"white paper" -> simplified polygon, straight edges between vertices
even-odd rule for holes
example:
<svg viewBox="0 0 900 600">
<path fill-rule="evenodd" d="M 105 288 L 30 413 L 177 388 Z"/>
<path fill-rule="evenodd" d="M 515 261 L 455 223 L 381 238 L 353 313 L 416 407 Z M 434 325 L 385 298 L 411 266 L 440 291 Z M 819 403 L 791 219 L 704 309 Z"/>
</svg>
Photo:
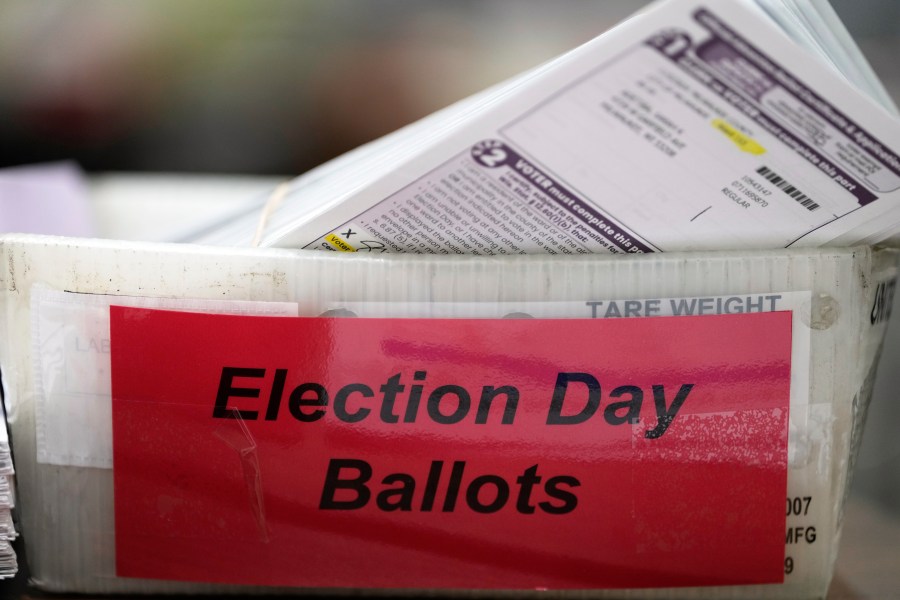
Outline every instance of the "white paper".
<svg viewBox="0 0 900 600">
<path fill-rule="evenodd" d="M 872 236 L 872 222 L 900 213 L 900 123 L 880 105 L 854 88 L 829 64 L 809 52 L 823 38 L 811 31 L 806 49 L 790 39 L 761 9 L 742 1 L 704 3 L 697 0 L 672 0 L 660 3 L 617 28 L 509 86 L 492 101 L 475 102 L 436 129 L 417 128 L 399 144 L 411 144 L 417 152 L 391 154 L 406 161 L 378 171 L 377 152 L 367 158 L 365 185 L 354 188 L 338 170 L 329 174 L 312 206 L 295 207 L 313 200 L 300 189 L 286 197 L 277 226 L 268 229 L 261 245 L 347 251 L 482 254 L 640 252 L 817 246 L 839 238 L 849 244 Z M 789 16 L 796 32 L 812 10 Z M 834 51 L 846 63 L 848 54 Z"/>
</svg>

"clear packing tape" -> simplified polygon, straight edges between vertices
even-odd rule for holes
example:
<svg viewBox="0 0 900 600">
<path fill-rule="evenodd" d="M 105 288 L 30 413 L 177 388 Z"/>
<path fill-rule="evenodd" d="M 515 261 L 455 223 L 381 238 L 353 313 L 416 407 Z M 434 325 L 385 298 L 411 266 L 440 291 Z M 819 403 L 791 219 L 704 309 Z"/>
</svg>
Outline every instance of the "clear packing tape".
<svg viewBox="0 0 900 600">
<path fill-rule="evenodd" d="M 126 469 L 147 457 L 119 454 L 123 433 L 114 439 L 110 413 L 112 403 L 109 368 L 122 369 L 115 340 L 109 353 L 109 305 L 202 313 L 188 321 L 246 315 L 333 317 L 332 322 L 376 327 L 390 319 L 431 319 L 449 333 L 453 326 L 443 319 L 485 319 L 514 332 L 519 318 L 558 319 L 602 317 L 626 325 L 653 322 L 691 306 L 695 314 L 789 311 L 790 414 L 782 456 L 774 439 L 771 453 L 786 472 L 787 511 L 782 530 L 779 498 L 778 570 L 783 568 L 783 583 L 616 589 L 595 585 L 568 592 L 577 597 L 813 598 L 825 596 L 835 559 L 842 509 L 872 387 L 897 271 L 897 252 L 870 248 L 662 254 L 628 257 L 437 257 L 390 255 L 374 258 L 272 249 L 238 249 L 8 235 L 0 238 L 2 306 L 0 359 L 16 465 L 18 504 L 33 585 L 48 591 L 91 593 L 207 593 L 288 592 L 357 586 L 352 579 L 286 587 L 283 579 L 246 579 L 257 585 L 186 582 L 190 574 L 154 579 L 120 575 L 134 528 L 113 495 L 133 493 L 134 477 Z M 269 487 L 275 480 L 267 470 L 267 451 L 250 411 L 230 418 L 251 380 L 223 369 L 221 426 L 209 437 L 242 459 L 236 475 L 251 492 L 249 501 L 235 509 L 253 525 L 235 548 L 278 543 L 280 507 Z M 447 570 L 467 573 L 476 588 L 533 590 L 538 587 L 528 573 L 482 571 L 485 552 L 507 548 L 514 558 L 552 542 L 535 538 L 535 548 L 504 547 L 509 522 L 494 529 L 486 519 L 478 544 L 446 557 Z M 373 536 L 392 536 L 392 553 L 434 564 L 434 555 L 417 551 L 419 538 L 432 536 L 451 549 L 456 542 L 424 527 L 392 526 L 390 512 L 384 528 L 373 525 Z M 653 386 L 658 417 L 633 444 L 652 443 L 653 435 L 675 436 L 677 406 L 692 390 L 658 392 Z M 195 339 L 171 339 L 169 346 L 137 338 L 134 352 L 147 352 L 147 365 L 190 344 L 221 346 L 224 334 L 212 327 Z M 301 557 L 379 544 L 379 539 L 355 540 L 337 532 L 318 545 L 298 536 Z M 150 482 L 190 488 L 191 481 L 164 482 L 183 466 L 203 475 L 201 441 L 196 454 L 167 459 L 172 469 L 143 474 Z M 400 440 L 384 435 L 366 442 L 371 462 L 398 443 L 428 451 L 441 445 L 430 438 Z M 311 418 L 318 403 L 285 389 L 282 411 Z M 477 449 L 507 446 L 526 453 L 530 443 L 501 428 L 498 440 L 477 440 Z M 177 443 L 181 434 L 163 431 L 158 419 L 134 436 Z M 352 511 L 316 512 L 319 530 L 338 526 Z M 603 507 L 589 506 L 588 482 L 582 480 L 582 515 L 601 520 Z M 120 313 L 134 319 L 113 316 L 113 328 L 132 327 L 155 313 Z M 354 455 L 354 446 L 340 447 L 341 423 L 337 423 L 328 447 L 345 457 Z M 662 491 L 639 481 L 633 484 L 645 494 L 628 500 L 638 507 Z M 163 525 L 173 506 L 161 497 L 148 504 Z M 489 501 L 461 493 L 458 503 L 484 508 Z M 665 564 L 643 564 L 648 581 L 667 570 Z M 636 551 L 649 551 L 655 531 L 645 531 Z M 571 573 L 575 581 L 594 566 L 580 561 Z M 616 340 L 596 340 L 606 354 L 616 353 Z M 179 381 L 181 357 L 162 380 Z M 420 360 L 435 361 L 436 345 L 427 346 Z M 710 473 L 727 474 L 727 463 L 709 465 Z M 450 423 L 448 413 L 439 408 L 430 417 Z M 450 591 L 464 596 L 472 585 L 452 585 Z M 537 512 L 559 509 L 551 497 Z M 147 555 L 144 562 L 163 564 L 165 557 Z M 313 444 L 317 434 L 302 434 L 302 443 Z M 683 317 L 706 327 L 705 317 Z M 235 342 L 250 347 L 259 342 L 248 338 Z M 260 399 L 269 398 L 268 388 L 256 391 Z M 681 340 L 663 352 L 677 353 Z M 391 587 L 374 579 L 371 588 Z M 654 410 L 649 394 L 643 409 Z M 217 489 L 212 469 L 209 490 Z M 404 330 L 393 320 L 388 330 Z M 519 576 L 525 585 L 508 585 Z"/>
</svg>

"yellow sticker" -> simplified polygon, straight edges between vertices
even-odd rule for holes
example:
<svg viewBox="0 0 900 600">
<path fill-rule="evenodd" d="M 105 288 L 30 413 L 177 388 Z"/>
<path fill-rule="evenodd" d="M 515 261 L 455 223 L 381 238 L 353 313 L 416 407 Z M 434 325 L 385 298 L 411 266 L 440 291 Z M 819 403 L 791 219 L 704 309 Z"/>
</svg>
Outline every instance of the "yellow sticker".
<svg viewBox="0 0 900 600">
<path fill-rule="evenodd" d="M 723 119 L 716 119 L 711 123 L 714 127 L 723 133 L 740 149 L 745 152 L 755 155 L 759 155 L 763 154 L 767 151 L 756 141 L 738 130 Z"/>
<path fill-rule="evenodd" d="M 357 250 L 349 244 L 344 240 L 334 233 L 328 235 L 325 239 L 329 243 L 339 251 L 348 252 L 354 252 Z"/>
</svg>

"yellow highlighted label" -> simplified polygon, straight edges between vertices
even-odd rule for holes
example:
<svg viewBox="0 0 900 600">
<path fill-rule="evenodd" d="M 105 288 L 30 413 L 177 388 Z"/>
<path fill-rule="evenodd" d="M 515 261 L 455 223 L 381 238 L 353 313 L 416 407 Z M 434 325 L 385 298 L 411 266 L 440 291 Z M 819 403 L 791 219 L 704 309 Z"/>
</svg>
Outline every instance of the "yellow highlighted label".
<svg viewBox="0 0 900 600">
<path fill-rule="evenodd" d="M 329 243 L 339 251 L 348 252 L 354 252 L 357 250 L 349 244 L 344 240 L 334 233 L 328 235 L 325 239 Z"/>
<path fill-rule="evenodd" d="M 714 127 L 726 135 L 740 150 L 755 155 L 761 155 L 767 151 L 756 141 L 738 130 L 723 119 L 716 119 L 711 123 Z"/>
</svg>

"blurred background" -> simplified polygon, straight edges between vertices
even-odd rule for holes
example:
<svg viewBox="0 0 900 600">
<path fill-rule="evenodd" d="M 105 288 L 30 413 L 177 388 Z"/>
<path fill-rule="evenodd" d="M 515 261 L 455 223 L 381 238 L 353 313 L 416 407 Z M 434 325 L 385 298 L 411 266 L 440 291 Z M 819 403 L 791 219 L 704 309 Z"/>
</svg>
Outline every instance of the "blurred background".
<svg viewBox="0 0 900 600">
<path fill-rule="evenodd" d="M 53 1 L 1 0 L 0 17 L 0 166 L 73 158 L 87 171 L 153 171 L 297 175 L 325 160 L 589 40 L 645 4 L 646 0 L 279 0 L 164 0 L 121 2 L 113 0 Z M 895 96 L 900 94 L 900 70 L 893 64 L 900 25 L 900 3 L 895 0 L 837 0 L 833 3 Z"/>
<path fill-rule="evenodd" d="M 86 170 L 172 171 L 267 174 L 296 174 L 590 39 L 646 3 L 638 1 L 343 0 L 201 1 L 191 0 L 52 2 L 4 0 L 0 5 L 0 164 L 7 165 L 74 157 Z"/>
<path fill-rule="evenodd" d="M 294 175 L 594 37 L 646 3 L 641 0 L 266 0 L 52 1 L 0 0 L 0 167 L 74 158 L 89 174 L 112 171 L 147 172 Z M 853 492 L 900 514 L 900 405 L 895 394 L 900 384 L 900 318 L 896 314 L 888 343 L 888 364 L 882 365 Z M 900 98 L 900 5 L 897 0 L 833 0 L 833 4 L 895 99 Z"/>
</svg>

